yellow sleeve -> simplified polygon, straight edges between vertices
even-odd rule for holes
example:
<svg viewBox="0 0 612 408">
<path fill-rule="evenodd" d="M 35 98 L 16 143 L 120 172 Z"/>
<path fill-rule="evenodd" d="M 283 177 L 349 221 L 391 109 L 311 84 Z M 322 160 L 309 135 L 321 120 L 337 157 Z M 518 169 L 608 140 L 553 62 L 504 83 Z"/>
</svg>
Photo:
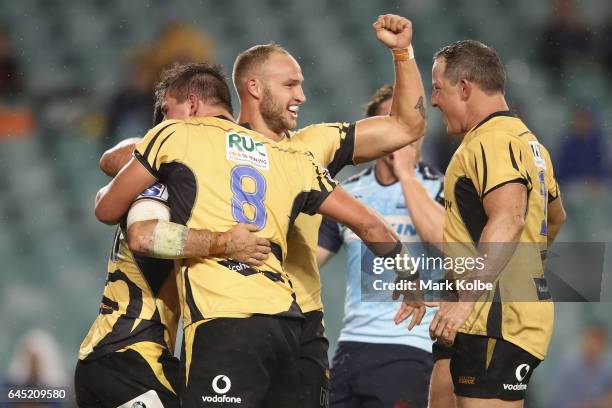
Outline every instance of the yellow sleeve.
<svg viewBox="0 0 612 408">
<path fill-rule="evenodd" d="M 354 165 L 353 161 L 355 134 L 355 123 L 324 123 L 309 126 L 296 133 L 293 137 L 298 138 L 307 150 L 311 151 L 316 161 L 328 169 L 333 178 L 345 165 Z"/>
<path fill-rule="evenodd" d="M 529 175 L 526 160 L 528 160 L 527 152 L 523 151 L 522 144 L 509 134 L 502 132 L 491 132 L 474 140 L 467 146 L 468 152 L 465 158 L 466 175 L 472 180 L 481 199 L 495 189 L 509 183 L 523 183 L 530 191 L 531 187 L 531 179 Z"/>
<path fill-rule="evenodd" d="M 186 127 L 182 121 L 165 121 L 150 130 L 140 142 L 136 146 L 134 156 L 155 178 L 160 179 L 159 169 L 162 164 L 184 159 L 187 149 L 187 140 Z"/>
<path fill-rule="evenodd" d="M 302 205 L 300 211 L 310 215 L 315 214 L 319 207 L 334 189 L 338 184 L 330 175 L 328 170 L 320 165 L 312 156 L 311 152 L 305 152 L 303 157 L 305 161 L 304 181 Z"/>
<path fill-rule="evenodd" d="M 552 161 L 550 155 L 548 151 L 544 146 L 540 145 L 542 150 L 542 154 L 544 158 L 546 165 L 545 175 L 546 179 L 546 183 L 548 191 L 548 201 L 549 203 L 553 201 L 559 197 L 560 191 L 558 183 L 554 175 L 554 171 Z"/>
</svg>

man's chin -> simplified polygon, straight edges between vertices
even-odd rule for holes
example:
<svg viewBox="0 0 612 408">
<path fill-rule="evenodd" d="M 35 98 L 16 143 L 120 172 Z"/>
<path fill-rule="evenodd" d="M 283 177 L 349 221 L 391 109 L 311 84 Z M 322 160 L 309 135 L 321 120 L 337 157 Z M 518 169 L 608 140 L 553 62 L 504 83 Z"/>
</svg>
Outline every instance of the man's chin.
<svg viewBox="0 0 612 408">
<path fill-rule="evenodd" d="M 295 130 L 297 127 L 297 119 L 289 119 L 284 121 L 284 125 L 286 128 L 286 130 L 291 131 Z"/>
</svg>

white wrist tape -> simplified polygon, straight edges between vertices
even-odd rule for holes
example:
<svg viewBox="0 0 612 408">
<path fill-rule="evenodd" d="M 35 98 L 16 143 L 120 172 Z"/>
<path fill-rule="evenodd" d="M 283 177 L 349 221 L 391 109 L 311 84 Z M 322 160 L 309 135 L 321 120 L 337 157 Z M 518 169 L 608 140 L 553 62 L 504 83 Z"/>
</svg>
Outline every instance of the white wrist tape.
<svg viewBox="0 0 612 408">
<path fill-rule="evenodd" d="M 167 221 L 159 220 L 154 230 L 153 237 L 153 256 L 157 258 L 171 259 L 180 258 L 183 256 L 185 244 L 186 243 L 189 229 L 185 226 Z"/>
</svg>

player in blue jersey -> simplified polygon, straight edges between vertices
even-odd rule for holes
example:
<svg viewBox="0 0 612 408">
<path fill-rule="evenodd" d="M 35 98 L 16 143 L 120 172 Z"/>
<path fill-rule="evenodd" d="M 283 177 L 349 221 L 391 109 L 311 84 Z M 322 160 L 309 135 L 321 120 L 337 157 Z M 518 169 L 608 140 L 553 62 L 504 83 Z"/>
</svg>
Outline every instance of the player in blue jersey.
<svg viewBox="0 0 612 408">
<path fill-rule="evenodd" d="M 348 268 L 344 323 L 340 336 L 338 348 L 332 362 L 331 377 L 331 406 L 340 408 L 359 407 L 426 407 L 429 384 L 433 363 L 432 354 L 432 341 L 427 330 L 436 310 L 429 308 L 421 324 L 408 331 L 405 326 L 394 325 L 394 320 L 397 310 L 397 304 L 390 302 L 363 302 L 361 296 L 361 261 L 362 241 L 344 227 L 325 218 L 319 233 L 319 246 L 317 257 L 320 266 L 344 244 L 346 248 Z M 342 187 L 369 207 L 379 212 L 396 231 L 403 242 L 416 243 L 425 242 L 435 244 L 442 242 L 444 210 L 443 205 L 443 175 L 419 160 L 420 156 L 420 141 L 416 143 L 377 160 L 374 165 L 344 182 Z M 366 115 L 371 116 L 389 114 L 393 90 L 391 86 L 384 86 L 376 92 L 367 106 Z"/>
</svg>

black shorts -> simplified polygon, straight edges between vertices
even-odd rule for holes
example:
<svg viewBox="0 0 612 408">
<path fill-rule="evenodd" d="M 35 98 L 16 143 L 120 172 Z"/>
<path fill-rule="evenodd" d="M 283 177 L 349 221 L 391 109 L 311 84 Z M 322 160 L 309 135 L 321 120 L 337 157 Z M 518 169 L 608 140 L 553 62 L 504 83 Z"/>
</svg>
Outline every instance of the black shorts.
<svg viewBox="0 0 612 408">
<path fill-rule="evenodd" d="M 431 354 L 423 350 L 405 345 L 364 343 L 356 342 L 340 342 L 332 363 L 331 388 L 331 406 L 335 408 L 358 408 L 363 406 L 384 407 L 427 407 L 428 401 L 428 390 L 433 364 Z"/>
<path fill-rule="evenodd" d="M 301 379 L 301 383 L 299 392 L 301 396 L 301 402 L 300 407 L 307 408 L 327 408 L 329 405 L 329 363 L 328 356 L 329 342 L 325 336 L 325 332 L 323 324 L 323 311 L 312 311 L 304 314 L 306 318 L 303 324 L 300 340 L 299 368 Z"/>
<path fill-rule="evenodd" d="M 299 356 L 299 337 L 302 327 L 303 319 L 290 318 L 262 315 L 255 315 L 247 318 L 218 318 L 193 324 L 185 328 L 184 336 L 185 358 L 183 362 L 187 375 L 187 382 L 181 390 L 181 406 L 185 408 L 202 407 L 237 406 L 242 408 L 253 407 L 296 407 L 300 401 L 296 391 L 300 383 L 298 364 Z"/>
<path fill-rule="evenodd" d="M 450 368 L 456 395 L 466 397 L 488 399 L 499 399 L 507 401 L 516 401 L 524 399 L 529 381 L 534 370 L 539 365 L 540 360 L 519 347 L 505 340 L 481 336 L 458 333 L 454 345 L 455 350 L 451 359 Z"/>
<path fill-rule="evenodd" d="M 454 348 L 451 346 L 447 346 L 443 344 L 438 341 L 435 341 L 432 347 L 432 354 L 434 363 L 440 360 L 445 359 L 450 359 L 454 352 Z"/>
<path fill-rule="evenodd" d="M 78 360 L 75 372 L 75 389 L 77 404 L 80 408 L 99 407 L 115 408 L 130 402 L 127 407 L 135 406 L 137 400 L 150 408 L 159 407 L 159 401 L 166 408 L 179 408 L 179 401 L 176 393 L 180 387 L 180 365 L 179 360 L 173 357 L 167 349 L 163 349 L 161 356 L 150 357 L 151 365 L 139 352 L 129 349 L 121 352 L 113 352 L 92 360 Z"/>
</svg>

